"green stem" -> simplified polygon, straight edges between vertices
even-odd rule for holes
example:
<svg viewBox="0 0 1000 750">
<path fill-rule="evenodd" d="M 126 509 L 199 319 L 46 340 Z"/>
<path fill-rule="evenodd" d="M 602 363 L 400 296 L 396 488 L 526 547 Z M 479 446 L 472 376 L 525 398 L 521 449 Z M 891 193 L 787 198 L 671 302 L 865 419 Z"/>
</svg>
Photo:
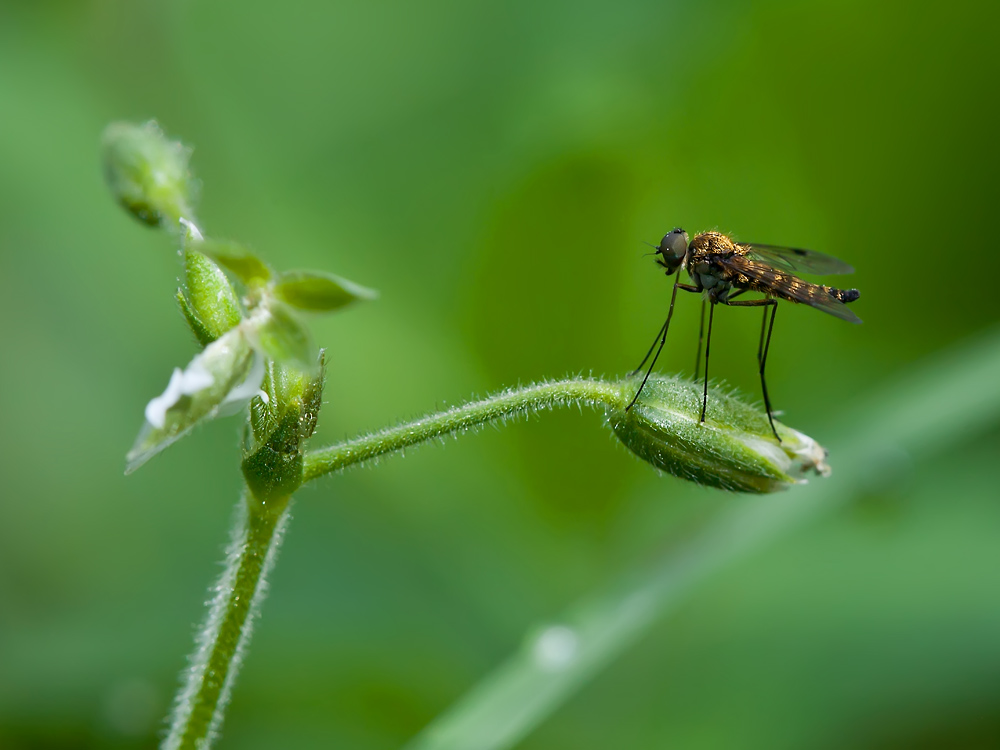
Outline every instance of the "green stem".
<svg viewBox="0 0 1000 750">
<path fill-rule="evenodd" d="M 455 433 L 531 414 L 540 410 L 575 404 L 595 407 L 601 405 L 611 409 L 623 409 L 626 403 L 620 384 L 587 378 L 573 378 L 560 381 L 541 383 L 507 391 L 410 422 L 307 453 L 304 464 L 304 482 L 421 443 Z"/>
<path fill-rule="evenodd" d="M 171 719 L 170 732 L 161 747 L 165 750 L 192 750 L 209 747 L 218 734 L 227 702 L 249 638 L 253 619 L 257 615 L 266 592 L 266 577 L 274 563 L 289 516 L 289 497 L 263 506 L 248 493 L 238 506 L 238 516 L 231 543 L 227 551 L 226 568 L 214 589 L 215 595 L 205 622 L 200 632 L 185 683 L 177 697 Z"/>
</svg>

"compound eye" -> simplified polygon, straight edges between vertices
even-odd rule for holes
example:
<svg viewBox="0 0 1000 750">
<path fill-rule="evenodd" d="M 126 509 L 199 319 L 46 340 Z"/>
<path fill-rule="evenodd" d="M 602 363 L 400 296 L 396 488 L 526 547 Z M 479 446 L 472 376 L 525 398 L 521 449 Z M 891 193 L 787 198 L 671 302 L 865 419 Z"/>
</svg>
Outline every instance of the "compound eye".
<svg viewBox="0 0 1000 750">
<path fill-rule="evenodd" d="M 675 263 L 680 263 L 683 259 L 687 252 L 688 246 L 688 235 L 683 229 L 675 228 L 671 232 L 664 236 L 657 250 L 663 257 L 665 261 Z"/>
</svg>

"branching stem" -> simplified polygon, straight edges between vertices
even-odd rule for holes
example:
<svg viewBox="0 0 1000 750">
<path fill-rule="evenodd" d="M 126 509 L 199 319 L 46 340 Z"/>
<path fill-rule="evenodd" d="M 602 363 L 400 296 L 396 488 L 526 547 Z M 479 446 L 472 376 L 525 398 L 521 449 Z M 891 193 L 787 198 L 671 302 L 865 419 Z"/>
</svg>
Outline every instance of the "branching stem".
<svg viewBox="0 0 1000 750">
<path fill-rule="evenodd" d="M 575 404 L 595 407 L 601 405 L 611 409 L 623 409 L 625 402 L 620 384 L 588 378 L 572 378 L 513 389 L 470 403 L 328 447 L 308 452 L 305 457 L 304 482 L 434 439 L 527 415 L 544 409 Z"/>
</svg>

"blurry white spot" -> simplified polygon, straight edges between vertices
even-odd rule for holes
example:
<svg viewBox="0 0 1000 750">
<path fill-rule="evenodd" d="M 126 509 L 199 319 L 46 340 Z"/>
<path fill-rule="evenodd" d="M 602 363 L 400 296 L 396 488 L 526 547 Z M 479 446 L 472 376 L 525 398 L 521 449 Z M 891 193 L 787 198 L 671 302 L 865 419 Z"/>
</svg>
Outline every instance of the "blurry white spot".
<svg viewBox="0 0 1000 750">
<path fill-rule="evenodd" d="M 104 699 L 104 713 L 107 722 L 114 731 L 120 735 L 131 737 L 137 737 L 149 734 L 154 725 L 159 719 L 165 707 L 160 704 L 160 697 L 152 684 L 141 679 L 121 680 L 109 688 Z"/>
<path fill-rule="evenodd" d="M 575 660 L 579 647 L 579 638 L 574 630 L 566 626 L 556 625 L 548 628 L 537 637 L 534 648 L 534 656 L 539 666 L 548 671 L 554 671 L 562 669 L 568 666 Z"/>
<path fill-rule="evenodd" d="M 204 239 L 203 235 L 194 223 L 184 218 L 180 218 L 181 225 L 185 227 L 191 239 L 200 241 Z"/>
</svg>

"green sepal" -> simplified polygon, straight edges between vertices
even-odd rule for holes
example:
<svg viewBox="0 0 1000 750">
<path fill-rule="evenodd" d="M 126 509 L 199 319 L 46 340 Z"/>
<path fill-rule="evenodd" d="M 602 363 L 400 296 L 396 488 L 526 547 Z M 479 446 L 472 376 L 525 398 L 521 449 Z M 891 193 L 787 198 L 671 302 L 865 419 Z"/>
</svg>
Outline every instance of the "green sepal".
<svg viewBox="0 0 1000 750">
<path fill-rule="evenodd" d="M 318 421 L 318 415 L 322 405 L 322 399 L 326 373 L 325 350 L 321 349 L 318 358 L 318 370 L 314 376 L 305 381 L 302 394 L 303 411 L 300 426 L 300 436 L 303 441 L 308 439 L 314 434 Z"/>
<path fill-rule="evenodd" d="M 702 393 L 701 384 L 675 377 L 654 376 L 648 381 L 631 409 L 611 414 L 611 425 L 615 433 L 631 451 L 657 468 L 678 477 L 704 485 L 738 492 L 769 493 L 805 481 L 804 475 L 810 471 L 826 476 L 830 471 L 825 463 L 826 451 L 808 436 L 775 422 L 782 443 L 775 440 L 764 412 L 716 388 L 710 389 L 706 422 L 701 422 Z M 629 400 L 640 382 L 635 378 L 623 382 L 623 399 Z"/>
<path fill-rule="evenodd" d="M 102 159 L 106 181 L 119 204 L 135 217 L 149 226 L 176 229 L 178 220 L 182 217 L 192 218 L 192 207 L 196 197 L 197 187 L 188 167 L 190 150 L 179 142 L 167 139 L 155 121 L 149 121 L 143 125 L 121 122 L 112 123 L 106 127 L 102 136 Z"/>
<path fill-rule="evenodd" d="M 315 312 L 328 312 L 333 311 L 359 300 L 369 300 L 377 298 L 377 292 L 332 274 L 314 271 L 292 271 L 281 274 L 274 283 L 273 294 L 288 305 L 302 311 Z"/>
<path fill-rule="evenodd" d="M 262 260 L 248 251 L 245 247 L 236 242 L 207 239 L 199 243 L 198 249 L 232 274 L 241 282 L 248 286 L 262 285 L 272 278 L 272 271 Z"/>
<path fill-rule="evenodd" d="M 204 345 L 203 336 L 207 333 L 210 343 L 240 323 L 242 316 L 238 296 L 226 275 L 213 259 L 202 252 L 207 241 L 188 239 L 183 254 L 185 277 L 185 287 L 184 294 L 186 305 L 182 305 L 182 310 L 196 336 Z M 191 316 L 196 319 L 201 332 L 190 322 Z"/>
<path fill-rule="evenodd" d="M 252 430 L 253 441 L 245 447 L 245 452 L 251 452 L 268 441 L 278 426 L 282 415 L 278 410 L 285 404 L 302 400 L 306 379 L 301 370 L 293 366 L 287 366 L 268 359 L 262 389 L 268 396 L 267 400 L 262 399 L 252 402 L 250 423 Z"/>
<path fill-rule="evenodd" d="M 261 387 L 267 398 L 254 399 L 250 405 L 250 418 L 247 422 L 251 432 L 245 434 L 244 445 L 244 453 L 248 454 L 264 443 L 277 426 L 279 417 L 278 409 L 281 403 L 277 400 L 275 385 L 275 374 L 276 364 L 271 360 L 267 360 L 265 366 L 265 373 Z"/>
<path fill-rule="evenodd" d="M 182 289 L 178 289 L 175 298 L 186 323 L 200 345 L 204 348 L 214 341 L 216 338 L 205 326 L 195 313 L 184 293 Z"/>
<path fill-rule="evenodd" d="M 298 489 L 303 480 L 303 456 L 300 450 L 300 424 L 302 416 L 302 403 L 296 400 L 288 405 L 277 426 L 266 442 L 244 458 L 241 467 L 247 485 L 254 497 L 262 504 L 277 498 L 288 497 Z"/>
<path fill-rule="evenodd" d="M 315 348 L 308 330 L 289 308 L 275 301 L 255 316 L 251 316 L 246 327 L 247 333 L 256 347 L 268 358 L 280 364 L 290 365 L 304 372 L 311 372 L 315 366 Z"/>
</svg>

